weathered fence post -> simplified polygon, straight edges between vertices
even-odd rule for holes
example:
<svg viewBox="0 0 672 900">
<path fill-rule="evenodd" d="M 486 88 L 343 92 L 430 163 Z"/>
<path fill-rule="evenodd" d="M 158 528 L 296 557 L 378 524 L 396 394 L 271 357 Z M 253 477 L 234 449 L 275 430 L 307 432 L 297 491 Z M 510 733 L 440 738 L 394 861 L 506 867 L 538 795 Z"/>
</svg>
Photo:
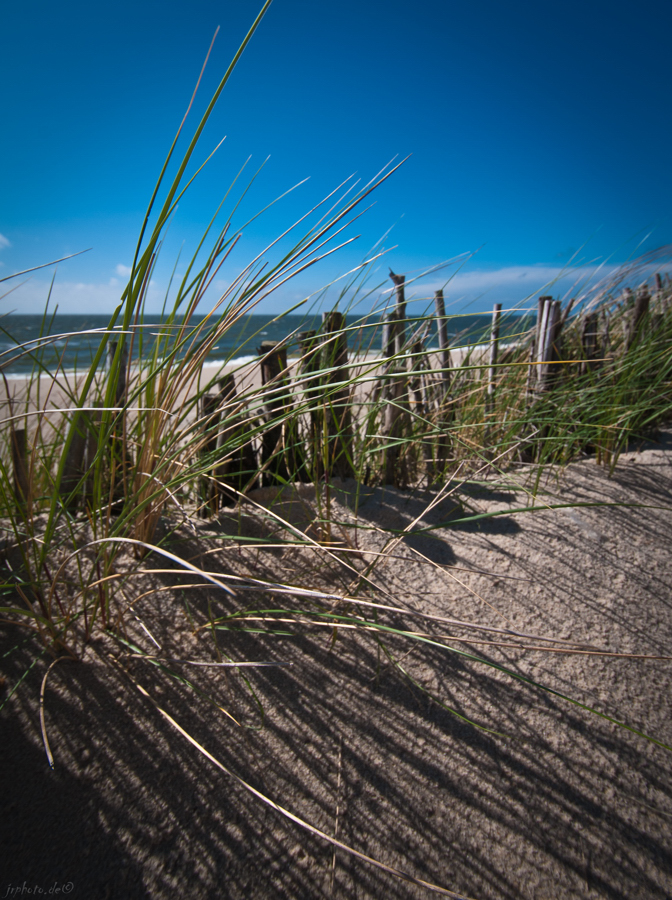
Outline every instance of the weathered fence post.
<svg viewBox="0 0 672 900">
<path fill-rule="evenodd" d="M 320 368 L 322 373 L 321 381 L 324 409 L 324 428 L 326 445 L 323 450 L 324 475 L 328 478 L 333 476 L 347 478 L 355 476 L 352 463 L 353 455 L 353 436 L 351 415 L 347 340 L 345 317 L 342 313 L 336 311 L 323 314 Z"/>
<path fill-rule="evenodd" d="M 587 314 L 584 320 L 582 335 L 582 346 L 584 359 L 581 364 L 580 373 L 584 374 L 594 369 L 596 365 L 595 361 L 599 354 L 599 318 L 597 312 Z"/>
<path fill-rule="evenodd" d="M 576 301 L 576 297 L 571 298 L 561 316 L 558 328 L 558 335 L 562 332 L 573 308 Z"/>
<path fill-rule="evenodd" d="M 65 463 L 60 486 L 60 493 L 68 509 L 72 511 L 77 507 L 81 494 L 82 481 L 86 472 L 85 455 L 90 426 L 90 418 L 88 412 L 83 411 L 74 413 L 70 426 L 72 437 Z"/>
<path fill-rule="evenodd" d="M 199 450 L 199 457 L 210 461 L 209 471 L 212 472 L 214 467 L 214 456 L 217 448 L 218 430 L 220 415 L 219 409 L 220 399 L 218 395 L 210 394 L 205 394 L 198 400 L 198 419 L 204 433 Z M 200 495 L 199 514 L 203 519 L 217 512 L 218 504 L 218 485 L 211 474 L 202 474 L 200 485 Z"/>
<path fill-rule="evenodd" d="M 544 297 L 544 302 L 541 322 L 538 331 L 537 366 L 537 391 L 543 393 L 549 389 L 555 373 L 550 363 L 556 358 L 555 345 L 557 341 L 561 317 L 561 301 L 555 301 L 550 297 Z"/>
<path fill-rule="evenodd" d="M 218 461 L 214 471 L 214 487 L 216 491 L 218 507 L 234 504 L 242 493 L 257 486 L 256 476 L 257 462 L 247 426 L 251 424 L 239 407 L 235 379 L 233 373 L 227 373 L 219 381 L 219 393 L 218 398 L 220 414 L 216 446 Z"/>
<path fill-rule="evenodd" d="M 406 342 L 406 311 L 405 288 L 405 276 L 395 274 L 390 268 L 390 277 L 395 286 L 396 306 L 396 339 L 395 343 L 396 355 L 400 357 Z"/>
<path fill-rule="evenodd" d="M 114 398 L 116 406 L 121 406 L 125 397 L 127 385 L 128 347 L 125 342 L 121 349 L 118 369 L 116 373 L 115 394 Z M 112 372 L 114 359 L 116 355 L 119 341 L 110 341 L 108 345 L 108 360 L 110 371 Z"/>
<path fill-rule="evenodd" d="M 396 311 L 392 311 L 383 318 L 381 340 L 381 356 L 385 361 L 381 368 L 382 373 L 377 379 L 373 394 L 373 402 L 377 403 L 382 395 L 384 397 L 389 381 L 388 374 L 390 369 L 393 365 L 396 351 L 397 317 Z"/>
<path fill-rule="evenodd" d="M 549 305 L 553 300 L 552 296 L 545 295 L 538 298 L 538 312 L 536 326 L 535 353 L 535 358 L 538 358 L 543 342 L 543 337 L 548 309 Z"/>
<path fill-rule="evenodd" d="M 263 341 L 258 350 L 262 358 L 262 386 L 266 388 L 265 394 L 264 415 L 266 426 L 262 435 L 261 458 L 262 480 L 265 486 L 287 483 L 304 477 L 305 459 L 299 440 L 297 419 L 293 406 L 287 369 L 287 348 L 280 343 L 271 341 Z"/>
<path fill-rule="evenodd" d="M 437 323 L 438 340 L 440 352 L 439 356 L 443 386 L 443 392 L 446 396 L 449 393 L 452 379 L 452 359 L 449 344 L 445 306 L 443 291 L 439 290 L 435 292 L 435 304 Z"/>
<path fill-rule="evenodd" d="M 311 390 L 315 387 L 320 378 L 314 374 L 319 370 L 320 341 L 315 330 L 308 330 L 298 334 L 298 338 L 301 356 L 299 366 L 299 370 L 301 374 L 312 375 L 313 377 L 306 379 L 304 383 L 304 391 Z"/>
<path fill-rule="evenodd" d="M 281 343 L 272 341 L 262 341 L 258 351 L 261 358 L 262 387 L 266 388 L 264 399 L 264 415 L 265 425 L 261 442 L 261 454 L 262 482 L 264 486 L 287 483 L 290 479 L 283 446 L 283 419 L 286 414 L 288 385 L 285 373 L 287 368 L 287 350 Z"/>
<path fill-rule="evenodd" d="M 386 447 L 384 455 L 384 479 L 386 484 L 391 484 L 398 487 L 406 487 L 408 480 L 408 475 L 405 454 L 401 453 L 401 447 L 399 440 L 407 431 L 410 417 L 408 407 L 408 394 L 406 382 L 406 373 L 393 371 L 384 412 L 383 433 L 388 442 L 393 442 Z"/>
<path fill-rule="evenodd" d="M 27 429 L 16 429 L 10 422 L 10 432 L 16 504 L 19 514 L 29 505 L 31 495 L 30 486 L 27 444 Z"/>
<path fill-rule="evenodd" d="M 644 323 L 644 319 L 649 310 L 651 297 L 647 285 L 642 285 L 637 294 L 629 323 L 626 341 L 626 352 L 630 349 L 636 341 L 640 333 Z"/>
<path fill-rule="evenodd" d="M 113 496 L 115 501 L 123 500 L 126 492 L 126 481 L 129 470 L 132 464 L 129 455 L 129 450 L 126 444 L 126 418 L 123 410 L 113 414 L 114 425 L 110 439 L 111 451 L 111 476 L 114 480 Z M 113 369 L 119 341 L 110 341 L 108 345 L 108 360 L 110 372 L 110 377 L 115 379 L 114 390 L 114 406 L 118 408 L 124 406 L 126 401 L 128 357 L 128 347 L 126 343 L 122 344 L 117 371 Z"/>
<path fill-rule="evenodd" d="M 100 436 L 102 425 L 102 413 L 98 412 L 91 415 L 91 426 L 89 430 L 86 442 L 84 468 L 86 472 L 85 491 L 85 501 L 92 508 L 94 497 L 96 458 L 98 451 Z"/>
<path fill-rule="evenodd" d="M 444 468 L 451 451 L 451 443 L 448 432 L 449 428 L 454 416 L 454 408 L 449 398 L 453 375 L 452 357 L 450 349 L 443 291 L 438 289 L 434 296 L 439 348 L 439 362 L 440 370 L 438 390 L 438 425 L 440 434 L 437 441 L 436 464 L 440 469 Z"/>
<path fill-rule="evenodd" d="M 527 382 L 526 387 L 526 401 L 528 404 L 532 401 L 534 394 L 534 383 L 536 379 L 536 368 L 534 364 L 536 356 L 536 336 L 530 343 L 528 358 Z"/>
<path fill-rule="evenodd" d="M 413 398 L 413 408 L 416 426 L 425 430 L 427 426 L 428 401 L 427 390 L 427 378 L 430 368 L 430 363 L 425 354 L 424 335 L 422 331 L 418 336 L 414 335 L 411 341 L 412 358 L 411 363 L 411 369 L 410 392 Z M 428 487 L 435 481 L 435 468 L 431 442 L 426 436 L 417 435 L 421 445 Z"/>
<path fill-rule="evenodd" d="M 530 403 L 539 392 L 539 385 L 542 378 L 542 369 L 543 351 L 548 321 L 548 314 L 553 300 L 552 296 L 539 296 L 538 301 L 538 310 L 535 328 L 535 336 L 530 348 L 530 364 L 528 369 L 527 388 L 527 399 Z"/>
<path fill-rule="evenodd" d="M 381 343 L 382 356 L 387 359 L 394 357 L 396 350 L 396 327 L 397 323 L 396 312 L 393 311 L 385 316 L 383 320 Z"/>
<path fill-rule="evenodd" d="M 496 386 L 495 381 L 497 372 L 496 367 L 498 362 L 500 326 L 502 303 L 496 303 L 493 308 L 493 312 L 489 350 L 489 363 L 487 392 L 486 411 L 486 415 L 491 416 L 494 410 L 494 402 Z"/>
<path fill-rule="evenodd" d="M 388 354 L 392 340 L 394 339 L 394 361 L 386 367 L 383 398 L 386 402 L 383 417 L 383 434 L 389 444 L 384 451 L 384 473 L 385 482 L 397 486 L 406 486 L 408 476 L 405 455 L 400 453 L 401 447 L 399 439 L 409 431 L 410 422 L 409 389 L 406 360 L 401 356 L 406 344 L 406 319 L 405 276 L 396 274 L 390 268 L 390 277 L 395 287 L 396 306 L 394 312 L 389 317 L 389 331 L 384 336 L 384 354 Z"/>
<path fill-rule="evenodd" d="M 413 406 L 417 415 L 422 416 L 426 415 L 426 400 L 423 373 L 423 363 L 426 367 L 424 336 L 421 334 L 412 336 L 410 344 L 411 353 L 409 389 L 413 399 Z"/>
<path fill-rule="evenodd" d="M 306 467 L 301 475 L 307 481 L 317 481 L 320 475 L 322 439 L 321 416 L 319 407 L 320 379 L 319 373 L 321 350 L 320 339 L 315 330 L 308 330 L 297 334 L 301 355 L 298 368 L 304 405 L 308 412 L 309 421 L 306 454 Z"/>
</svg>

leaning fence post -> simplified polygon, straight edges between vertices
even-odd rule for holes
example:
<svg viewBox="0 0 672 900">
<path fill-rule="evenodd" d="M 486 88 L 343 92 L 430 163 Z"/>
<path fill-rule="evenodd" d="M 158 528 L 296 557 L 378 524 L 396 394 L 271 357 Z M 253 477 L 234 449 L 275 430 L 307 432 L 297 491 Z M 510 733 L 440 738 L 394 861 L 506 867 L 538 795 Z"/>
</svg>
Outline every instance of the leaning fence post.
<svg viewBox="0 0 672 900">
<path fill-rule="evenodd" d="M 10 431 L 13 468 L 14 474 L 15 496 L 17 509 L 20 513 L 30 502 L 30 487 L 26 429 L 15 429 L 12 422 Z"/>
</svg>

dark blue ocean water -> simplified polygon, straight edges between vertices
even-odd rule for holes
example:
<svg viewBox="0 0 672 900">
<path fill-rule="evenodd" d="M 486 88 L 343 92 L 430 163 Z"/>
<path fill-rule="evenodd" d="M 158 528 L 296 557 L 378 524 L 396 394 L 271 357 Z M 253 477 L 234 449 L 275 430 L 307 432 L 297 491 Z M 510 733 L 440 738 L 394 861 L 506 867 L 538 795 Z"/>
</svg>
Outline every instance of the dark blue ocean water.
<svg viewBox="0 0 672 900">
<path fill-rule="evenodd" d="M 34 371 L 53 372 L 59 367 L 69 372 L 88 369 L 100 344 L 101 332 L 109 325 L 109 315 L 57 315 L 45 324 L 42 316 L 13 314 L 0 319 L 0 368 L 8 375 L 24 375 Z M 261 341 L 280 341 L 297 332 L 312 329 L 319 330 L 321 318 L 292 315 L 276 316 L 248 315 L 232 325 L 215 345 L 208 358 L 209 362 L 241 361 L 248 357 L 255 357 Z M 349 315 L 346 320 L 348 331 L 348 346 L 352 353 L 380 350 L 382 329 L 378 317 L 365 318 Z M 490 327 L 489 315 L 456 316 L 448 319 L 448 333 L 454 346 L 477 342 L 486 338 Z M 161 320 L 158 316 L 147 321 L 137 331 L 133 341 L 133 358 L 137 359 L 140 352 L 146 357 L 152 350 Z M 518 333 L 531 324 L 520 316 L 510 315 L 502 321 L 501 337 Z M 438 347 L 435 325 L 432 321 L 427 347 Z M 203 316 L 193 317 L 190 324 L 193 334 L 203 320 Z M 422 321 L 410 319 L 406 325 L 409 335 Z M 295 341 L 289 345 L 289 355 L 299 350 Z"/>
</svg>

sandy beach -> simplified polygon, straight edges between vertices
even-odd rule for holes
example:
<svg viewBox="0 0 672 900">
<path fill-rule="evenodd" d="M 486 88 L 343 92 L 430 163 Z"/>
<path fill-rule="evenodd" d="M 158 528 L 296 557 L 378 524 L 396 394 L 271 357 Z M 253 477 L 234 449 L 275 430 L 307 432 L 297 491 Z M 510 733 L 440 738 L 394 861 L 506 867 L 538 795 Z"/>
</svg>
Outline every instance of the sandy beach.
<svg viewBox="0 0 672 900">
<path fill-rule="evenodd" d="M 0 392 L 0 418 L 30 414 L 26 420 L 29 432 L 36 427 L 39 411 L 47 411 L 46 420 L 56 424 L 59 410 L 68 411 L 75 407 L 86 375 L 60 371 L 56 377 L 44 374 L 37 377 L 10 374 Z M 261 387 L 261 367 L 257 357 L 248 356 L 226 363 L 218 362 L 205 364 L 189 378 L 173 399 L 173 409 L 178 409 L 199 391 L 209 384 L 211 392 L 217 392 L 219 380 L 227 375 L 234 375 L 238 396 L 259 402 L 256 396 Z M 351 356 L 349 360 L 350 377 L 359 379 L 356 390 L 358 397 L 367 392 L 379 375 L 380 355 L 374 352 Z M 454 366 L 487 364 L 488 344 L 451 348 L 451 361 Z M 103 367 L 90 392 L 92 405 L 104 389 L 105 371 Z M 290 379 L 300 378 L 298 371 L 298 357 L 288 359 L 288 370 Z M 432 367 L 439 367 L 438 350 L 429 350 L 428 359 Z M 134 366 L 130 372 L 129 384 L 133 384 L 138 372 Z M 137 399 L 130 403 L 131 413 L 141 405 Z M 196 417 L 194 409 L 189 418 Z M 504 350 L 509 345 L 501 345 Z"/>
</svg>

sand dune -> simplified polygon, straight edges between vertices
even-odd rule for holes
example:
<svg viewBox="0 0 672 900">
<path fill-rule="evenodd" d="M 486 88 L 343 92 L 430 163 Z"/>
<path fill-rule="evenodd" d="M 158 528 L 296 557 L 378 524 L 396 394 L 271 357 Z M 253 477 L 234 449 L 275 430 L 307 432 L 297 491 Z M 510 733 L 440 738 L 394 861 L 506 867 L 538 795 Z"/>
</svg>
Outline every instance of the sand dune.
<svg viewBox="0 0 672 900">
<path fill-rule="evenodd" d="M 3 885 L 73 883 L 72 897 L 195 898 L 427 897 L 428 888 L 392 876 L 298 828 L 202 755 L 160 712 L 165 711 L 225 767 L 323 832 L 396 869 L 471 898 L 667 898 L 672 892 L 672 756 L 668 750 L 560 698 L 562 693 L 672 745 L 672 561 L 672 433 L 623 455 L 612 479 L 588 459 L 546 484 L 535 514 L 512 511 L 531 504 L 522 470 L 509 486 L 462 490 L 462 514 L 449 498 L 422 516 L 433 496 L 379 488 L 348 499 L 346 483 L 330 497 L 330 531 L 309 485 L 278 511 L 333 548 L 329 566 L 323 552 L 292 546 L 260 549 L 255 537 L 285 539 L 294 532 L 263 511 L 271 496 L 181 532 L 173 546 L 194 562 L 239 578 L 291 583 L 341 595 L 350 592 L 373 558 L 372 586 L 356 596 L 410 611 L 377 616 L 382 623 L 425 633 L 468 656 L 387 634 L 383 653 L 371 638 L 304 615 L 304 623 L 249 623 L 277 634 L 220 631 L 217 642 L 226 659 L 289 663 L 279 668 L 229 670 L 165 663 L 232 714 L 239 726 L 199 694 L 105 638 L 90 646 L 85 664 L 60 664 L 51 672 L 45 694 L 45 720 L 56 766 L 50 772 L 40 737 L 37 696 L 49 659 L 42 657 L 3 706 Z M 195 580 L 177 572 L 138 576 L 133 596 L 161 587 L 137 603 L 127 625 L 128 638 L 147 651 L 168 659 L 215 661 L 208 629 L 194 633 L 183 607 L 186 595 L 196 624 L 208 622 L 208 601 L 217 614 L 285 605 L 311 609 L 301 597 L 240 590 L 234 598 L 214 589 L 183 587 Z M 35 655 L 30 641 L 2 658 L 6 693 L 12 692 Z M 18 643 L 14 632 L 3 632 L 3 653 Z M 452 619 L 448 623 L 411 616 L 411 611 Z M 536 679 L 558 693 L 542 693 L 525 679 Z M 481 512 L 499 512 L 496 518 L 472 519 Z M 523 680 L 483 664 L 491 661 Z M 226 535 L 243 535 L 243 547 Z"/>
</svg>

